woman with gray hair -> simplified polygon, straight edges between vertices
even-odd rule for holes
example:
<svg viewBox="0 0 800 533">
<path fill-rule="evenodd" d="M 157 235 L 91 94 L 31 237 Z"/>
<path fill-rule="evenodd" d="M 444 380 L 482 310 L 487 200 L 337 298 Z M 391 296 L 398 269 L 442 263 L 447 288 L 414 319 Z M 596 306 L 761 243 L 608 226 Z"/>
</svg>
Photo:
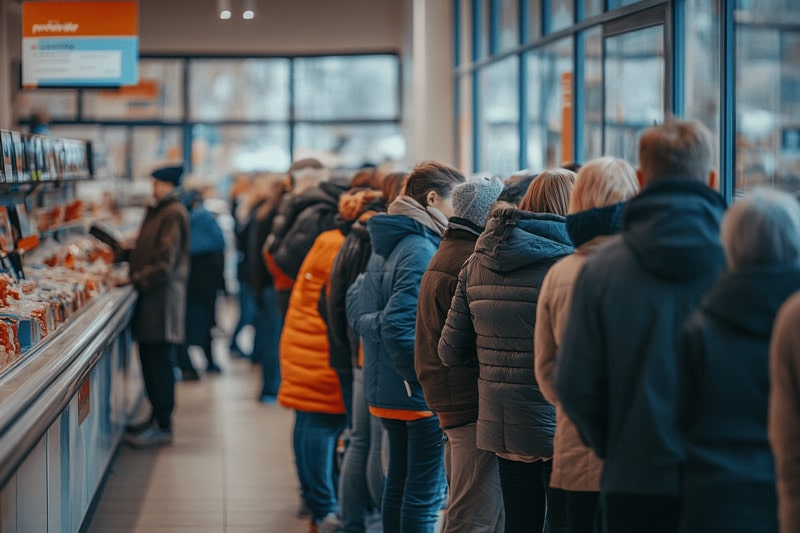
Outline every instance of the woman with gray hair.
<svg viewBox="0 0 800 533">
<path fill-rule="evenodd" d="M 769 345 L 773 322 L 780 307 L 789 296 L 800 288 L 800 205 L 789 194 L 757 188 L 730 209 L 723 219 L 721 237 L 729 271 L 721 275 L 683 329 L 679 353 L 679 422 L 686 446 L 686 462 L 684 474 L 684 498 L 681 521 L 681 532 L 775 532 L 778 526 L 774 463 L 768 440 L 767 428 L 770 385 L 769 370 Z"/>
</svg>

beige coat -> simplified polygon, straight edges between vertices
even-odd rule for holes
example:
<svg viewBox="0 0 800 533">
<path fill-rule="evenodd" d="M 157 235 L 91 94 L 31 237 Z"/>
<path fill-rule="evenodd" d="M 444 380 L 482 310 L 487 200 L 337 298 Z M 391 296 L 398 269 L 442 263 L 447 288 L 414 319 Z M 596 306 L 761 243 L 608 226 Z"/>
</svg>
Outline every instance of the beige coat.
<svg viewBox="0 0 800 533">
<path fill-rule="evenodd" d="M 771 380 L 769 422 L 769 439 L 774 453 L 776 470 L 780 529 L 781 533 L 797 533 L 800 529 L 800 326 L 800 293 L 795 293 L 782 307 L 776 318 L 772 335 L 770 351 L 770 375 Z"/>
<path fill-rule="evenodd" d="M 543 282 L 537 306 L 537 316 L 534 336 L 535 370 L 536 379 L 545 398 L 556 406 L 556 430 L 553 443 L 554 451 L 551 487 L 572 491 L 599 491 L 603 464 L 593 451 L 584 445 L 575 426 L 569 419 L 558 401 L 555 389 L 555 375 L 556 357 L 567 322 L 574 284 L 590 253 L 609 237 L 600 236 L 577 248 L 576 253 L 561 260 L 550 269 Z"/>
</svg>

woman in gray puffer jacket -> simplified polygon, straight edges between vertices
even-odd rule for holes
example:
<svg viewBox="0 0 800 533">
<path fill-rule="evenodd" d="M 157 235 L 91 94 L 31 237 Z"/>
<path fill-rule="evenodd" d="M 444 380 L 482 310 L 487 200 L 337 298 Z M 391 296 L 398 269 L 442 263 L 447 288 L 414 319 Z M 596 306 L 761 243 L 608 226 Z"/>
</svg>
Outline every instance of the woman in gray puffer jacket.
<svg viewBox="0 0 800 533">
<path fill-rule="evenodd" d="M 518 209 L 499 210 L 487 224 L 486 229 L 477 242 L 475 252 L 463 266 L 439 345 L 439 355 L 446 366 L 479 365 L 479 409 L 477 427 L 477 447 L 497 454 L 506 516 L 506 532 L 542 531 L 547 507 L 549 531 L 560 531 L 564 522 L 563 502 L 549 491 L 553 436 L 555 431 L 555 409 L 542 395 L 531 370 L 534 364 L 533 335 L 539 289 L 549 268 L 561 258 L 572 253 L 573 249 L 566 228 L 565 218 L 575 174 L 567 170 L 558 169 L 544 172 L 534 179 Z"/>
</svg>

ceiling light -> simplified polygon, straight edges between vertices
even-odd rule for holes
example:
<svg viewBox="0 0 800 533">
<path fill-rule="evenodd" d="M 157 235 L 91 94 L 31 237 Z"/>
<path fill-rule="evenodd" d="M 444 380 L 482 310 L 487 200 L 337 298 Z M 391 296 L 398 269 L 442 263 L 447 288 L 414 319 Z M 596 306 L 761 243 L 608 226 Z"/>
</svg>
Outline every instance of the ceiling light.
<svg viewBox="0 0 800 533">
<path fill-rule="evenodd" d="M 219 18 L 223 20 L 227 20 L 231 18 L 232 14 L 231 9 L 231 4 L 230 0 L 217 0 L 217 9 L 218 7 Z"/>
<path fill-rule="evenodd" d="M 244 0 L 244 10 L 242 14 L 242 18 L 246 20 L 250 20 L 254 19 L 255 15 L 255 0 Z"/>
</svg>

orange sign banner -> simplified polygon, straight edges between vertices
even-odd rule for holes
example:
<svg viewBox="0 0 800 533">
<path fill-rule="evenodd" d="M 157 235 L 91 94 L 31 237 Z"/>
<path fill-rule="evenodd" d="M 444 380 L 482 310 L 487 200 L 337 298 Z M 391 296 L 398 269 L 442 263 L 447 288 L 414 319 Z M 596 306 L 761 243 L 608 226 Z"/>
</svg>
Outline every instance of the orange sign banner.
<svg viewBox="0 0 800 533">
<path fill-rule="evenodd" d="M 561 78 L 562 106 L 561 152 L 562 165 L 574 161 L 574 131 L 573 122 L 574 118 L 573 105 L 573 76 L 572 72 L 563 72 Z"/>
<path fill-rule="evenodd" d="M 109 36 L 120 37 L 127 36 L 134 37 L 138 35 L 138 1 L 74 2 L 39 2 L 25 1 L 22 6 L 23 37 L 45 38 L 50 37 L 86 37 Z"/>
</svg>

